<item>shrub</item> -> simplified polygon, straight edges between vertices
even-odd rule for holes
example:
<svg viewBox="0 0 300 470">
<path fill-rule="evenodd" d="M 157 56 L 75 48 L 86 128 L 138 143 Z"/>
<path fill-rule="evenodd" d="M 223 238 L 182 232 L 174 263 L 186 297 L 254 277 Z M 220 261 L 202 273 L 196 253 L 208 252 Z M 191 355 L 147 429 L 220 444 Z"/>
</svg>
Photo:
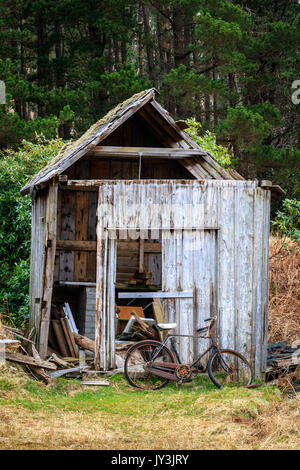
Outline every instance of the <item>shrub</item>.
<svg viewBox="0 0 300 470">
<path fill-rule="evenodd" d="M 22 197 L 20 193 L 21 187 L 50 160 L 58 153 L 63 143 L 60 139 L 48 141 L 40 137 L 38 143 L 34 144 L 24 141 L 17 151 L 9 150 L 3 151 L 0 155 L 0 256 L 1 260 L 0 269 L 0 312 L 4 315 L 9 315 L 12 321 L 19 326 L 29 317 L 29 297 L 28 293 L 30 244 L 31 232 L 31 201 L 29 196 Z"/>
<path fill-rule="evenodd" d="M 294 241 L 300 245 L 300 201 L 295 199 L 288 199 L 288 198 L 283 201 L 282 205 L 282 209 L 276 213 L 276 217 L 274 221 L 272 221 L 272 226 L 273 232 L 277 233 L 283 237 L 287 237 Z"/>
<path fill-rule="evenodd" d="M 222 167 L 226 168 L 231 165 L 231 157 L 226 147 L 217 144 L 216 139 L 216 135 L 211 132 L 207 130 L 204 135 L 201 135 L 201 131 L 202 125 L 194 119 L 187 119 L 186 121 L 189 127 L 186 131 L 201 148 L 212 155 L 215 159 Z"/>
</svg>

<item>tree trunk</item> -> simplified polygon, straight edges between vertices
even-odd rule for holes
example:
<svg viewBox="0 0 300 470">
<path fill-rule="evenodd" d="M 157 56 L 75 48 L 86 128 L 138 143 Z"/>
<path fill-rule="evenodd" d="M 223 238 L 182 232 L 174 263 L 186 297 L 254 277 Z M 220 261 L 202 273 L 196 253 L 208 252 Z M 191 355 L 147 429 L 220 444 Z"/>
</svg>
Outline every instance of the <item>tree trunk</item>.
<svg viewBox="0 0 300 470">
<path fill-rule="evenodd" d="M 142 36 L 143 30 L 143 17 L 142 4 L 140 4 L 138 10 L 138 75 L 143 76 L 144 74 L 144 55 L 143 38 L 143 34 Z"/>
<path fill-rule="evenodd" d="M 158 81 L 155 73 L 154 58 L 153 40 L 151 32 L 150 24 L 150 20 L 149 9 L 143 2 L 142 4 L 143 20 L 144 27 L 144 31 L 146 43 L 146 49 L 148 68 L 149 75 L 153 82 L 155 87 L 158 87 Z"/>
</svg>

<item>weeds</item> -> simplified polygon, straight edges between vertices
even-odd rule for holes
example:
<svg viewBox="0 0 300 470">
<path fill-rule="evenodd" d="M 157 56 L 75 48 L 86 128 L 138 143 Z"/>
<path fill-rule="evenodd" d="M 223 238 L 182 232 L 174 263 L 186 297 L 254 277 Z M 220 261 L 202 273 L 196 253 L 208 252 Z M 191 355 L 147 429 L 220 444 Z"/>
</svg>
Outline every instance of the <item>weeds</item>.
<svg viewBox="0 0 300 470">
<path fill-rule="evenodd" d="M 225 388 L 221 390 L 216 389 L 205 376 L 198 377 L 194 382 L 180 386 L 171 383 L 161 391 L 139 391 L 129 387 L 121 375 L 110 379 L 111 387 L 85 387 L 77 380 L 57 379 L 49 387 L 29 379 L 22 371 L 12 371 L 8 368 L 0 373 L 0 448 L 5 449 L 253 449 L 264 449 L 299 448 L 300 426 L 299 399 L 289 400 L 277 388 L 264 385 L 254 390 Z"/>
<path fill-rule="evenodd" d="M 300 250 L 298 245 L 291 241 L 286 242 L 286 246 L 282 248 L 282 238 L 272 236 L 270 239 L 270 254 L 269 279 L 269 343 L 274 343 L 286 340 L 291 344 L 292 342 L 300 339 Z"/>
</svg>

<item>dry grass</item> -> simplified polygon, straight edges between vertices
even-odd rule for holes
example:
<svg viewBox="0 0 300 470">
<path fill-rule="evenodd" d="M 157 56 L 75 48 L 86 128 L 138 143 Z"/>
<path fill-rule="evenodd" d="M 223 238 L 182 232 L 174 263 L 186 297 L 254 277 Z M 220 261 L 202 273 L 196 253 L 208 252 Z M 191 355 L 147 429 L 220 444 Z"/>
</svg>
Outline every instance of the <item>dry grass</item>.
<svg viewBox="0 0 300 470">
<path fill-rule="evenodd" d="M 290 241 L 286 241 L 287 245 L 285 250 L 282 247 L 282 239 L 277 237 L 270 237 L 270 259 L 269 282 L 269 343 L 274 343 L 286 340 L 291 344 L 293 341 L 300 340 L 300 251 L 299 246 Z"/>
<path fill-rule="evenodd" d="M 32 380 L 19 367 L 9 368 L 0 370 L 0 449 L 154 449 L 295 449 L 300 449 L 300 394 L 291 400 L 277 388 L 265 385 L 253 390 L 243 389 L 239 390 L 227 388 L 218 391 L 205 376 L 181 387 L 172 384 L 161 391 L 153 392 L 137 391 L 129 387 L 121 377 L 111 378 L 111 387 L 83 387 L 78 381 L 61 379 L 48 386 Z M 300 338 L 299 253 L 294 245 L 290 243 L 286 251 L 280 249 L 281 240 L 272 237 L 270 241 L 270 299 L 269 342 L 275 342 L 287 339 L 290 343 Z M 283 389 L 289 385 L 282 382 Z"/>
<path fill-rule="evenodd" d="M 78 381 L 61 379 L 49 387 L 30 380 L 23 373 L 7 369 L 0 374 L 0 449 L 7 449 L 266 449 L 300 449 L 300 402 L 298 398 L 290 400 L 274 387 L 265 386 L 255 389 L 230 389 L 218 390 L 204 377 L 181 387 L 171 385 L 161 391 L 153 392 L 137 391 L 127 386 L 122 378 L 118 377 L 112 379 L 110 388 L 84 388 Z"/>
</svg>

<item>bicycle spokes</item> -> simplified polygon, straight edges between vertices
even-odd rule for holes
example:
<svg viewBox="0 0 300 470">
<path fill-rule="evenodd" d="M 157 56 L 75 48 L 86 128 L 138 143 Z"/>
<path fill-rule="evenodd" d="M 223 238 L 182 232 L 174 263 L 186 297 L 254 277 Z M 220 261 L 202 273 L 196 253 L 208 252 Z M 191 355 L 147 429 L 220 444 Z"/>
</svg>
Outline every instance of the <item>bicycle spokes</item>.
<svg viewBox="0 0 300 470">
<path fill-rule="evenodd" d="M 252 379 L 252 375 L 250 366 L 241 355 L 233 351 L 226 350 L 228 351 L 217 351 L 213 356 L 210 363 L 210 372 L 211 378 L 216 385 L 220 387 L 226 385 L 245 386 L 250 384 Z"/>
</svg>

